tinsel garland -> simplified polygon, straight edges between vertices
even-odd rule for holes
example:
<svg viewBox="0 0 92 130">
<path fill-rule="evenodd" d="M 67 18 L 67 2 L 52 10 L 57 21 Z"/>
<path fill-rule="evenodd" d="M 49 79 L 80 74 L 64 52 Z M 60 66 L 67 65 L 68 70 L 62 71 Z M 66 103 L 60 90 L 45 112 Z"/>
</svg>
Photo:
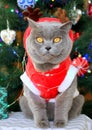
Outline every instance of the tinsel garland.
<svg viewBox="0 0 92 130">
<path fill-rule="evenodd" d="M 0 119 L 3 119 L 8 118 L 8 114 L 7 107 L 8 103 L 7 105 L 7 92 L 6 88 L 2 87 L 0 87 Z"/>
</svg>

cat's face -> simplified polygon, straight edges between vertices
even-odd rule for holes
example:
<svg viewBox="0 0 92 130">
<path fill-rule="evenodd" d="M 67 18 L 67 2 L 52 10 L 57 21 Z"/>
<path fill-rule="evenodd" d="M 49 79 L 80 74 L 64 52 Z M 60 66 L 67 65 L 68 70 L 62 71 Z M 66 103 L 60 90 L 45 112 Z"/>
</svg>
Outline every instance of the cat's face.
<svg viewBox="0 0 92 130">
<path fill-rule="evenodd" d="M 58 22 L 41 22 L 37 23 L 29 19 L 29 25 L 31 28 L 31 32 L 28 38 L 27 39 L 27 43 L 26 48 L 27 46 L 27 51 L 32 60 L 36 63 L 39 64 L 49 63 L 54 64 L 58 64 L 64 60 L 70 53 L 72 48 L 72 42 L 69 37 L 69 31 L 71 27 L 71 22 L 65 23 L 67 24 L 62 24 Z"/>
</svg>

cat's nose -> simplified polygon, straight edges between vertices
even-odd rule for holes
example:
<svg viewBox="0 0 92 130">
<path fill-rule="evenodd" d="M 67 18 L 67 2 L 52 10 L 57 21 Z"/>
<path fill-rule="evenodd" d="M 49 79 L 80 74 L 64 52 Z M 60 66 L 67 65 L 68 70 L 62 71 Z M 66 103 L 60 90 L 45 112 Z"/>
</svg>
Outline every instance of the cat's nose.
<svg viewBox="0 0 92 130">
<path fill-rule="evenodd" d="M 52 48 L 49 46 L 44 48 L 47 50 L 48 51 Z"/>
</svg>

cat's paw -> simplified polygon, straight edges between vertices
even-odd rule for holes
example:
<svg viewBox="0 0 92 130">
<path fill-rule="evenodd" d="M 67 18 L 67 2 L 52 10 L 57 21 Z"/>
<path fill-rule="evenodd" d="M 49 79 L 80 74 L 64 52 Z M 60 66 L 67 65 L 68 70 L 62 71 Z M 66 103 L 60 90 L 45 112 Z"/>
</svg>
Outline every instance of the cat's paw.
<svg viewBox="0 0 92 130">
<path fill-rule="evenodd" d="M 59 128 L 64 127 L 67 123 L 67 121 L 63 120 L 58 120 L 54 121 L 54 123 L 55 127 Z"/>
<path fill-rule="evenodd" d="M 46 128 L 50 127 L 49 121 L 44 119 L 43 119 L 37 123 L 37 127 L 42 128 Z"/>
</svg>

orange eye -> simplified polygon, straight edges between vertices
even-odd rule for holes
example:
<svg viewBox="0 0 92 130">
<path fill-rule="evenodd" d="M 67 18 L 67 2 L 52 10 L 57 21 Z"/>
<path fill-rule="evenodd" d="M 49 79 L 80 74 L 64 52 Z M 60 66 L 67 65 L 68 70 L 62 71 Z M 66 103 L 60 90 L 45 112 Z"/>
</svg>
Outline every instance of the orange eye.
<svg viewBox="0 0 92 130">
<path fill-rule="evenodd" d="M 61 38 L 59 37 L 55 37 L 57 38 L 54 38 L 53 42 L 56 43 L 60 42 Z"/>
<path fill-rule="evenodd" d="M 37 37 L 36 39 L 38 43 L 43 43 L 43 41 L 44 41 L 42 37 Z"/>
</svg>

